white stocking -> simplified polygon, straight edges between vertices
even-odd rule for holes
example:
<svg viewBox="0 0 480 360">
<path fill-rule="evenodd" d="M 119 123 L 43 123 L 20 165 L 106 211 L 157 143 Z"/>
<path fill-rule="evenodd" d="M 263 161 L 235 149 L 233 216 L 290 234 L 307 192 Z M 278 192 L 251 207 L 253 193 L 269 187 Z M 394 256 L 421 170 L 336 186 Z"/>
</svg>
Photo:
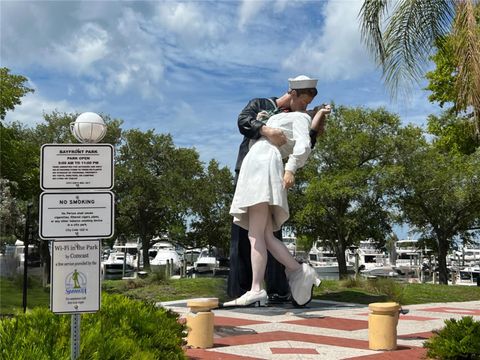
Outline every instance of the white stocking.
<svg viewBox="0 0 480 360">
<path fill-rule="evenodd" d="M 267 224 L 265 228 L 265 238 L 267 250 L 275 257 L 275 259 L 285 266 L 288 271 L 294 271 L 302 267 L 295 259 L 291 254 L 285 244 L 274 236 L 273 232 L 272 219 L 270 211 L 269 210 L 269 215 L 267 220 Z"/>
<path fill-rule="evenodd" d="M 262 289 L 263 287 L 262 283 L 264 279 L 265 272 L 267 261 L 267 250 L 264 235 L 268 217 L 270 216 L 269 208 L 267 203 L 262 203 L 249 207 L 248 211 L 249 217 L 249 229 L 248 236 L 250 241 L 251 247 L 252 280 L 252 285 L 251 290 L 258 291 Z"/>
</svg>

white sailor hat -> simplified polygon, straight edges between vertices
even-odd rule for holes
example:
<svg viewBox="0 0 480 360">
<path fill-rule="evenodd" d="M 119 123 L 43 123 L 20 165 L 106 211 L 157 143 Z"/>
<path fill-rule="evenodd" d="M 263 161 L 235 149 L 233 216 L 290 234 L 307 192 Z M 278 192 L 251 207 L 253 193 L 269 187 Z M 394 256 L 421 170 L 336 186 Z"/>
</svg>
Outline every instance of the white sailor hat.
<svg viewBox="0 0 480 360">
<path fill-rule="evenodd" d="M 294 78 L 290 78 L 288 79 L 289 85 L 289 90 L 302 89 L 312 88 L 316 88 L 316 87 L 318 80 L 316 79 L 312 79 L 304 75 L 301 75 Z"/>
</svg>

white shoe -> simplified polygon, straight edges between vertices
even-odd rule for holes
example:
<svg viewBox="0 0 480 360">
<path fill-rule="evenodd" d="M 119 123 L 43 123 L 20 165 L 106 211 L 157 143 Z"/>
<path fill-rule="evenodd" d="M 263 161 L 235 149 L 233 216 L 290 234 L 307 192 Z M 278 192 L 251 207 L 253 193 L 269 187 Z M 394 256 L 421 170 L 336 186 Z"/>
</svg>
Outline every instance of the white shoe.
<svg viewBox="0 0 480 360">
<path fill-rule="evenodd" d="M 240 297 L 234 300 L 227 302 L 223 303 L 223 307 L 242 306 L 248 306 L 254 304 L 257 306 L 266 306 L 266 302 L 268 298 L 266 291 L 263 289 L 259 291 L 248 291 Z"/>
<path fill-rule="evenodd" d="M 295 271 L 291 272 L 286 270 L 286 274 L 288 279 L 293 299 L 299 306 L 303 306 L 307 304 L 311 301 L 312 297 L 312 289 L 314 285 L 318 287 L 321 282 L 313 268 L 307 264 L 303 263 L 301 268 Z"/>
</svg>

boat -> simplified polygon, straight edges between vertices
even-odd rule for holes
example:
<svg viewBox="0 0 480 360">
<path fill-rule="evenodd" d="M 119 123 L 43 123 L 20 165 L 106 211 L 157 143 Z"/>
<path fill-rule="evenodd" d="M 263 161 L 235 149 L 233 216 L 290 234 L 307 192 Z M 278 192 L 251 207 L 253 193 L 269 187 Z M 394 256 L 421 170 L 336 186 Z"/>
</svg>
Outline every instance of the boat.
<svg viewBox="0 0 480 360">
<path fill-rule="evenodd" d="M 194 249 L 186 249 L 183 254 L 184 262 L 186 263 L 187 267 L 189 266 L 193 266 L 193 265 L 198 258 L 201 252 L 201 249 L 197 248 L 192 248 Z"/>
<path fill-rule="evenodd" d="M 229 271 L 229 258 L 225 256 L 222 250 L 212 246 L 213 247 L 208 248 L 208 247 L 202 249 L 197 259 L 194 263 L 191 272 L 199 274 L 203 274 L 212 273 L 213 276 L 220 275 L 228 275 Z"/>
<path fill-rule="evenodd" d="M 296 238 L 297 237 L 289 235 L 291 236 L 286 236 L 282 237 L 282 241 L 285 245 L 293 257 L 294 256 L 296 255 Z"/>
<path fill-rule="evenodd" d="M 359 245 L 350 247 L 346 252 L 347 256 L 347 260 L 349 265 L 355 266 L 357 255 L 358 257 L 358 264 L 359 270 L 369 270 L 373 269 L 387 266 L 389 263 L 388 255 L 384 252 L 377 248 L 375 241 L 371 239 L 360 241 Z"/>
<path fill-rule="evenodd" d="M 142 265 L 142 259 L 141 244 L 138 240 L 122 243 L 117 240 L 113 246 L 113 249 L 109 252 L 106 260 L 101 263 L 101 269 L 104 279 L 119 279 L 125 277 L 134 277 L 136 271 L 140 269 Z"/>
<path fill-rule="evenodd" d="M 475 265 L 477 266 L 466 267 L 460 270 L 459 273 L 459 282 L 462 283 L 470 283 L 477 284 L 479 280 L 480 276 L 480 265 Z"/>
<path fill-rule="evenodd" d="M 174 246 L 170 241 L 163 240 L 154 244 L 149 251 L 149 257 L 153 257 L 150 262 L 150 266 L 152 271 L 161 271 L 168 263 L 173 265 L 172 273 L 174 274 L 179 273 L 183 263 L 179 255 Z"/>
<path fill-rule="evenodd" d="M 421 246 L 418 240 L 412 239 L 403 239 L 405 240 L 400 240 L 395 243 L 395 252 L 396 256 L 394 265 L 398 267 L 414 267 L 421 266 L 424 261 L 424 258 L 432 254 L 432 250 Z"/>
<path fill-rule="evenodd" d="M 190 276 L 191 275 L 193 274 L 194 270 L 194 264 L 197 260 L 201 252 L 201 248 L 194 248 L 192 249 L 188 249 L 184 250 L 183 255 L 183 261 L 186 267 L 186 274 Z"/>
<path fill-rule="evenodd" d="M 25 247 L 24 242 L 20 240 L 16 240 L 15 245 L 5 245 L 5 255 L 2 262 L 1 267 L 2 265 L 1 273 L 9 274 L 7 276 L 12 276 L 16 273 L 23 273 L 24 269 L 25 259 Z M 29 243 L 28 250 L 27 268 L 37 267 L 41 267 L 41 259 L 39 250 L 37 246 Z"/>
<path fill-rule="evenodd" d="M 460 250 L 455 252 L 455 256 L 459 264 L 466 265 L 472 265 L 470 266 L 480 265 L 480 244 L 469 244 L 471 245 L 462 246 L 464 247 Z"/>
<path fill-rule="evenodd" d="M 393 266 L 388 265 L 386 266 L 375 267 L 363 270 L 360 271 L 360 275 L 364 277 L 372 279 L 373 278 L 399 278 L 405 276 L 405 274 L 399 269 Z"/>
<path fill-rule="evenodd" d="M 102 262 L 102 273 L 104 279 L 120 279 L 126 277 L 133 277 L 135 272 L 135 267 L 133 266 L 134 260 L 132 255 L 127 253 L 119 252 L 114 251 L 110 253 L 106 261 Z"/>
<path fill-rule="evenodd" d="M 203 248 L 200 253 L 197 259 L 194 263 L 194 272 L 199 273 L 203 273 L 212 272 L 218 265 L 216 254 L 216 249 L 213 247 L 209 248 Z"/>
<path fill-rule="evenodd" d="M 336 256 L 334 252 L 322 246 L 320 241 L 316 241 L 309 252 L 308 259 L 309 264 L 315 269 L 317 273 L 339 273 L 338 262 Z M 353 271 L 353 265 L 347 263 L 347 272 Z"/>
</svg>

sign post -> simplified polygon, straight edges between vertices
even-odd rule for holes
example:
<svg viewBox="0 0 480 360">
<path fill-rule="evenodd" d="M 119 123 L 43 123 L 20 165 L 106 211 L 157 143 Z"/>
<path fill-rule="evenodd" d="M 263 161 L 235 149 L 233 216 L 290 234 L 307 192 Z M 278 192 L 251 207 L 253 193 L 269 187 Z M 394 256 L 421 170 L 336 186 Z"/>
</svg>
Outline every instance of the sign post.
<svg viewBox="0 0 480 360">
<path fill-rule="evenodd" d="M 87 112 L 80 114 L 71 126 L 72 133 L 83 144 L 44 144 L 41 149 L 40 187 L 45 191 L 40 195 L 39 222 L 39 235 L 41 239 L 52 241 L 51 281 L 50 304 L 52 312 L 60 314 L 71 314 L 71 359 L 76 360 L 80 355 L 80 331 L 81 313 L 98 311 L 100 307 L 100 268 L 101 238 L 111 238 L 114 232 L 114 195 L 111 191 L 114 181 L 114 155 L 113 146 L 109 144 L 97 144 L 105 135 L 106 127 L 101 117 L 94 113 Z"/>
</svg>

